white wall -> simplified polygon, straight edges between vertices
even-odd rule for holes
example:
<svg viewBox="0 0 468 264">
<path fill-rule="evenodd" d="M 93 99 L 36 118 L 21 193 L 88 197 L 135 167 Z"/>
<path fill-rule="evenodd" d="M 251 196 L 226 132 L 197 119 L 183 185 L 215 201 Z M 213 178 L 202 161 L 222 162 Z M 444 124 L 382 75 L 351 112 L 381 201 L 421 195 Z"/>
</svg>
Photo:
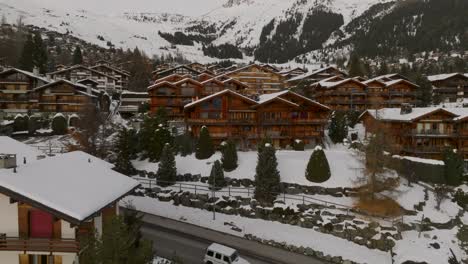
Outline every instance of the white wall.
<svg viewBox="0 0 468 264">
<path fill-rule="evenodd" d="M 0 251 L 0 262 L 3 264 L 19 264 L 19 252 L 12 252 Z"/>
<path fill-rule="evenodd" d="M 12 237 L 19 237 L 18 211 L 18 204 L 16 203 L 10 204 L 10 198 L 0 193 L 0 233 L 6 233 L 7 236 Z"/>
<path fill-rule="evenodd" d="M 101 235 L 102 233 L 102 229 L 103 223 L 102 218 L 102 214 L 100 214 L 100 215 L 94 218 L 94 226 L 98 234 Z"/>
<path fill-rule="evenodd" d="M 79 262 L 78 263 L 78 258 L 76 254 L 68 254 L 66 255 L 62 255 L 62 264 L 78 264 Z"/>
<path fill-rule="evenodd" d="M 63 220 L 61 220 L 61 237 L 65 239 L 75 239 L 75 228 L 71 228 L 69 223 Z"/>
</svg>

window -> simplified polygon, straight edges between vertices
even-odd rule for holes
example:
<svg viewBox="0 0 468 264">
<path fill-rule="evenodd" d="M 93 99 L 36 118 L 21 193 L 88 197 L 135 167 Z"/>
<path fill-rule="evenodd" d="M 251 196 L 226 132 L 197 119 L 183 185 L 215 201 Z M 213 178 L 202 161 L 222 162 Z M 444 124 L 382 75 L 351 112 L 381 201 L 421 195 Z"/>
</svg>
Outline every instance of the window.
<svg viewBox="0 0 468 264">
<path fill-rule="evenodd" d="M 225 256 L 224 255 L 223 260 L 224 262 L 229 263 L 230 263 L 230 261 L 229 257 Z"/>
<path fill-rule="evenodd" d="M 215 258 L 220 259 L 221 261 L 222 257 L 220 253 L 216 253 Z"/>
<path fill-rule="evenodd" d="M 214 255 L 213 251 L 209 251 L 211 250 L 207 251 L 207 255 L 211 257 L 215 256 Z"/>
<path fill-rule="evenodd" d="M 220 98 L 217 98 L 213 99 L 213 107 L 216 109 L 220 109 L 222 106 L 222 99 Z"/>
</svg>

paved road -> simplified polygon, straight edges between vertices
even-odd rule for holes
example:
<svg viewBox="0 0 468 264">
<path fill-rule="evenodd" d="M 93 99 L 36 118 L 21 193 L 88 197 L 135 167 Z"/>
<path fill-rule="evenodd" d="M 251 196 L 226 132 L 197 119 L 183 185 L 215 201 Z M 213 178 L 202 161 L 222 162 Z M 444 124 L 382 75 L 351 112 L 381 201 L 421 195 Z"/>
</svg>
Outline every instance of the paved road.
<svg viewBox="0 0 468 264">
<path fill-rule="evenodd" d="M 168 258 L 172 257 L 175 251 L 185 264 L 201 264 L 206 247 L 213 242 L 220 243 L 237 249 L 242 257 L 246 259 L 253 264 L 324 264 L 328 263 L 320 260 L 291 252 L 234 236 L 185 223 L 149 214 L 145 214 L 143 220 L 145 223 L 142 229 L 143 236 L 154 241 L 154 245 L 157 255 Z"/>
</svg>

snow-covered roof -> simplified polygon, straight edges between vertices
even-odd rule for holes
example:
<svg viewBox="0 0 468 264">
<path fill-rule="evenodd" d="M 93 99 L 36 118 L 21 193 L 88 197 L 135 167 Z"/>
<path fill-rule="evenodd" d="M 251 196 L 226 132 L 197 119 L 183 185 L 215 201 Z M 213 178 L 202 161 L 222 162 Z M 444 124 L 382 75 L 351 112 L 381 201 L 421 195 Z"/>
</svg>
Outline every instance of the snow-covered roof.
<svg viewBox="0 0 468 264">
<path fill-rule="evenodd" d="M 40 90 L 54 85 L 60 83 L 66 83 L 76 88 L 80 88 L 85 90 L 82 90 L 76 89 L 76 91 L 82 94 L 87 95 L 92 97 L 96 97 L 96 96 L 87 92 L 89 90 L 93 93 L 99 94 L 101 92 L 98 90 L 85 85 L 79 83 L 75 83 L 65 79 L 60 79 L 46 84 L 42 86 L 38 87 L 35 88 L 34 91 Z"/>
<path fill-rule="evenodd" d="M 47 83 L 50 82 L 47 78 L 37 75 L 31 72 L 15 68 L 9 68 L 11 69 L 6 69 L 6 70 L 0 73 L 0 75 L 4 74 L 5 73 L 14 71 L 15 72 L 21 73 L 30 77 L 33 78 L 40 80 L 43 82 Z"/>
<path fill-rule="evenodd" d="M 113 77 L 101 72 L 91 68 L 81 65 L 75 65 L 61 70 L 60 70 L 48 73 L 46 74 L 50 75 L 54 75 L 69 71 L 77 69 L 83 69 L 97 74 L 115 80 L 117 80 L 117 78 Z"/>
<path fill-rule="evenodd" d="M 453 114 L 453 115 L 458 116 L 453 120 L 459 120 L 468 117 L 468 108 L 453 108 L 431 107 L 424 108 L 412 108 L 412 113 L 402 114 L 400 108 L 385 108 L 378 110 L 368 110 L 361 115 L 368 113 L 375 118 L 380 120 L 409 122 L 420 117 L 431 113 L 440 110 L 446 111 Z"/>
<path fill-rule="evenodd" d="M 57 214 L 65 220 L 75 224 L 80 223 L 127 194 L 138 186 L 138 182 L 113 170 L 112 164 L 80 151 L 71 152 L 18 166 L 16 174 L 12 169 L 0 170 L 0 191 L 18 200 L 24 199 L 26 203 L 30 202 L 41 209 Z"/>
<path fill-rule="evenodd" d="M 468 76 L 465 75 L 461 73 L 451 73 L 447 74 L 443 74 L 433 75 L 427 76 L 428 80 L 432 82 L 437 81 L 445 80 L 456 76 L 461 76 L 468 77 Z"/>
<path fill-rule="evenodd" d="M 360 84 L 364 85 L 362 86 L 367 86 L 366 84 L 360 81 L 353 78 L 349 78 L 337 81 L 333 81 L 334 78 L 336 78 L 336 76 L 333 76 L 315 83 L 312 85 L 320 85 L 321 87 L 328 88 L 332 88 L 345 83 L 350 82 L 354 82 Z"/>
<path fill-rule="evenodd" d="M 259 96 L 259 101 L 258 99 L 257 103 L 261 104 L 271 100 L 287 93 L 289 92 L 286 90 L 278 92 L 267 94 L 263 94 Z"/>
<path fill-rule="evenodd" d="M 255 104 L 257 104 L 257 102 L 241 94 L 240 94 L 228 89 L 226 89 L 221 91 L 210 95 L 198 100 L 192 102 L 184 106 L 184 108 L 188 108 L 192 106 L 207 100 L 209 100 L 225 93 L 231 93 L 240 97 Z"/>
<path fill-rule="evenodd" d="M 15 140 L 9 137 L 5 136 L 0 136 L 0 154 L 16 154 L 18 163 L 22 163 L 24 158 L 26 158 L 27 163 L 36 161 L 38 157 L 44 154 L 36 148 Z"/>
<path fill-rule="evenodd" d="M 331 66 L 328 66 L 328 67 L 318 69 L 314 71 L 302 74 L 294 77 L 288 80 L 288 82 L 298 81 L 309 77 L 320 73 L 330 69 L 336 70 L 342 72 L 343 74 L 347 74 L 346 73 L 340 70 L 335 67 Z"/>
<path fill-rule="evenodd" d="M 231 256 L 237 251 L 234 249 L 220 244 L 214 243 L 208 247 L 208 250 L 214 251 L 215 252 L 220 253 L 226 256 Z"/>
</svg>

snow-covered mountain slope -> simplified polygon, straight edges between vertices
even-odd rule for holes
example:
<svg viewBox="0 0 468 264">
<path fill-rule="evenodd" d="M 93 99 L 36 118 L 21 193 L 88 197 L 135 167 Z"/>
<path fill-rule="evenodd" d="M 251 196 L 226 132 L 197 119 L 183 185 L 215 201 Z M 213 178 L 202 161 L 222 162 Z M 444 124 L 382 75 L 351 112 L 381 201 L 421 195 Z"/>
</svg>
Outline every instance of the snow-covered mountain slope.
<svg viewBox="0 0 468 264">
<path fill-rule="evenodd" d="M 366 38 L 366 31 L 381 32 L 374 25 L 386 30 L 387 35 L 396 34 L 385 24 L 392 23 L 399 24 L 398 19 L 405 21 L 413 20 L 413 34 L 426 16 L 422 13 L 418 13 L 413 16 L 404 11 L 394 15 L 397 6 L 408 6 L 408 11 L 428 7 L 432 12 L 443 0 L 287 0 L 129 0 L 0 0 L 0 15 L 5 15 L 11 24 L 21 15 L 25 23 L 72 35 L 104 47 L 111 44 L 124 49 L 138 47 L 150 55 L 183 53 L 188 59 L 205 61 L 210 59 L 205 57 L 202 47 L 210 45 L 232 44 L 244 53 L 244 60 L 258 59 L 265 62 L 269 61 L 286 62 L 296 58 L 311 60 L 318 54 L 340 45 L 339 49 L 345 50 L 348 45 L 360 40 L 354 36 L 359 32 L 359 38 Z M 385 17 L 388 22 L 380 23 Z M 445 0 L 451 2 L 456 0 Z"/>
</svg>

